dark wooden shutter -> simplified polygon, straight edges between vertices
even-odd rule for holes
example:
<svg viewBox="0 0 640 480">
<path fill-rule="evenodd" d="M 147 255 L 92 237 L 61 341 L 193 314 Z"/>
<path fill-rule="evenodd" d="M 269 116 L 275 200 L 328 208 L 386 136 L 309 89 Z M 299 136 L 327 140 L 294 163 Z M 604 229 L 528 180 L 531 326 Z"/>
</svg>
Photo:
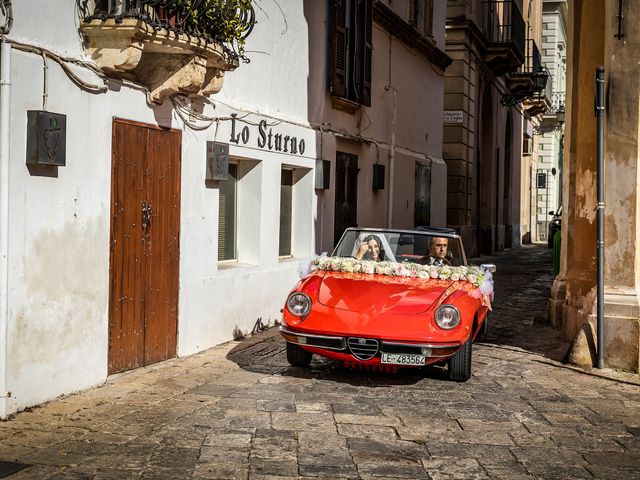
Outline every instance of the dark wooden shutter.
<svg viewBox="0 0 640 480">
<path fill-rule="evenodd" d="M 333 0 L 332 5 L 331 37 L 332 49 L 331 82 L 330 89 L 330 93 L 335 96 L 346 97 L 346 72 L 347 50 L 347 24 L 346 26 L 347 15 L 346 0 Z"/>
<path fill-rule="evenodd" d="M 425 36 L 433 36 L 433 0 L 426 0 L 425 8 L 424 31 Z"/>
<path fill-rule="evenodd" d="M 366 106 L 371 106 L 371 89 L 372 67 L 372 0 L 363 0 L 363 31 L 364 35 L 362 52 L 363 56 L 362 92 L 361 103 Z"/>
</svg>

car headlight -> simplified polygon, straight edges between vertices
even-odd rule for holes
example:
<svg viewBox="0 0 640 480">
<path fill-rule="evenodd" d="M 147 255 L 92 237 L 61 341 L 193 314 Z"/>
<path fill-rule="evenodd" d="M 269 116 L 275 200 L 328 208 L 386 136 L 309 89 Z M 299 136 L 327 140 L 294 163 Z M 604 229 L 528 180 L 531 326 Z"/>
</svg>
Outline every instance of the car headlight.
<svg viewBox="0 0 640 480">
<path fill-rule="evenodd" d="M 299 292 L 294 292 L 288 297 L 286 305 L 288 310 L 292 315 L 300 317 L 304 317 L 308 315 L 310 311 L 312 302 L 310 298 L 306 294 Z"/>
<path fill-rule="evenodd" d="M 437 310 L 435 315 L 435 319 L 436 323 L 440 328 L 445 329 L 452 329 L 456 327 L 460 322 L 460 314 L 457 308 L 452 305 L 441 305 Z"/>
</svg>

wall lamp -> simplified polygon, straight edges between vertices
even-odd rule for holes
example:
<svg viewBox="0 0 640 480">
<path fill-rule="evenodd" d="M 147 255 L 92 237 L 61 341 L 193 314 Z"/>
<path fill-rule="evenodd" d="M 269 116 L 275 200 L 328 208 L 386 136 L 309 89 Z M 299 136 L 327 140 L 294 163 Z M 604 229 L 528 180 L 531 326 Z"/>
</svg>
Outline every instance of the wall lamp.
<svg viewBox="0 0 640 480">
<path fill-rule="evenodd" d="M 526 88 L 517 89 L 511 92 L 512 93 L 503 94 L 501 98 L 501 105 L 509 107 L 514 106 L 525 101 L 541 95 L 545 89 L 550 75 L 545 66 L 536 71 L 523 74 L 519 74 L 519 78 L 528 77 L 530 81 Z"/>
</svg>

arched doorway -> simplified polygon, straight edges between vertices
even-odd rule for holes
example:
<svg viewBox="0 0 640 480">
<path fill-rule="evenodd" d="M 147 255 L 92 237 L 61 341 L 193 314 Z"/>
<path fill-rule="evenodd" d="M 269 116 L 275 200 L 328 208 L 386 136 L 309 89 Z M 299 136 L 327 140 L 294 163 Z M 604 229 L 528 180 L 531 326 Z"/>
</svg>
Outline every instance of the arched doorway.
<svg viewBox="0 0 640 480">
<path fill-rule="evenodd" d="M 511 248 L 512 244 L 512 236 L 513 234 L 511 197 L 512 187 L 512 112 L 508 111 L 505 132 L 504 157 L 503 206 L 504 248 Z"/>
<path fill-rule="evenodd" d="M 479 175 L 478 181 L 479 217 L 479 253 L 491 254 L 494 248 L 495 236 L 495 228 L 493 224 L 497 207 L 494 200 L 494 194 L 496 182 L 494 171 L 494 110 L 493 97 L 490 85 L 486 85 L 482 96 L 479 134 L 480 142 L 478 171 Z"/>
</svg>

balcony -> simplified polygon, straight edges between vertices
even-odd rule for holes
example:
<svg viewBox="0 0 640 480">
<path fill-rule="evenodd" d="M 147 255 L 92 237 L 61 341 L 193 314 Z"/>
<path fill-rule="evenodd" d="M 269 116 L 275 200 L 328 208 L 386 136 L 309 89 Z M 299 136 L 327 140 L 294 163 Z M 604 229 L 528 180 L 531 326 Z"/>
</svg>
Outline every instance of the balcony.
<svg viewBox="0 0 640 480">
<path fill-rule="evenodd" d="M 148 88 L 152 102 L 160 103 L 175 93 L 205 97 L 218 92 L 222 87 L 224 72 L 235 69 L 244 57 L 243 43 L 255 24 L 254 12 L 249 0 L 229 0 L 225 2 L 208 2 L 204 0 L 96 0 L 94 8 L 86 7 L 81 12 L 83 19 L 80 29 L 85 38 L 85 50 L 102 70 L 110 75 L 140 83 Z"/>
<path fill-rule="evenodd" d="M 514 71 L 521 66 L 524 61 L 525 37 L 525 22 L 514 0 L 484 0 L 483 5 L 483 28 L 487 43 L 483 58 L 496 75 L 503 75 L 508 72 Z"/>
<path fill-rule="evenodd" d="M 531 116 L 535 116 L 548 110 L 551 106 L 551 84 L 548 71 L 542 64 L 540 52 L 534 40 L 528 39 L 526 42 L 526 54 L 524 63 L 517 71 L 506 74 L 506 86 L 510 93 L 503 95 L 501 102 L 503 106 L 511 106 L 521 103 L 526 113 Z"/>
<path fill-rule="evenodd" d="M 555 111 L 562 109 L 560 108 L 564 109 L 565 103 L 565 98 L 566 94 L 565 91 L 554 91 L 552 95 L 552 109 Z"/>
</svg>

